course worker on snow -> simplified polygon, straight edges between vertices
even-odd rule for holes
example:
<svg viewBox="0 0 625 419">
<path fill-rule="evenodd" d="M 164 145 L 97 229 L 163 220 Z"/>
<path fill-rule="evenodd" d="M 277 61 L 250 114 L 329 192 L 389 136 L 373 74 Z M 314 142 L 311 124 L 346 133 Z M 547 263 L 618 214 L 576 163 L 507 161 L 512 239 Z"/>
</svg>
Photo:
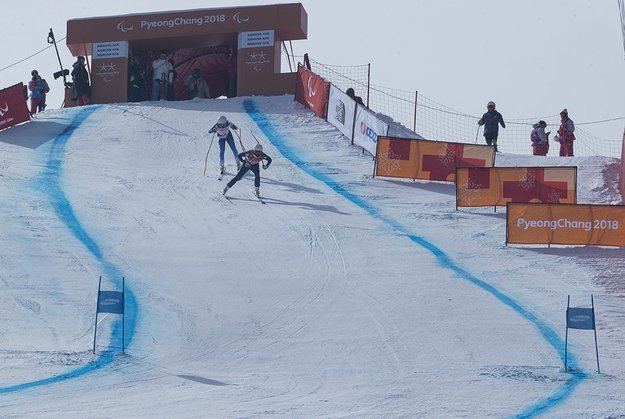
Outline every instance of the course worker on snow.
<svg viewBox="0 0 625 419">
<path fill-rule="evenodd" d="M 220 157 L 220 174 L 223 174 L 225 170 L 224 161 L 225 145 L 227 143 L 231 150 L 235 159 L 238 171 L 241 167 L 241 163 L 238 158 L 238 153 L 230 128 L 236 130 L 239 128 L 228 120 L 224 115 L 219 117 L 217 122 L 208 132 L 217 134 L 220 152 L 219 159 Z"/>
<path fill-rule="evenodd" d="M 496 106 L 494 102 L 490 101 L 487 105 L 487 112 L 483 114 L 482 118 L 478 121 L 478 125 L 480 126 L 484 125 L 484 135 L 487 145 L 492 145 L 495 147 L 495 151 L 497 151 L 497 141 L 499 125 L 503 128 L 506 128 L 505 123 L 501 114 L 496 110 Z"/>
<path fill-rule="evenodd" d="M 262 168 L 267 169 L 273 160 L 263 152 L 263 148 L 261 144 L 257 144 L 253 150 L 241 152 L 237 157 L 243 164 L 243 165 L 235 177 L 231 180 L 228 183 L 223 189 L 222 193 L 225 195 L 229 188 L 230 188 L 236 183 L 250 170 L 254 173 L 255 179 L 254 178 L 255 192 L 256 197 L 260 197 L 260 177 L 259 164 L 263 162 Z"/>
</svg>

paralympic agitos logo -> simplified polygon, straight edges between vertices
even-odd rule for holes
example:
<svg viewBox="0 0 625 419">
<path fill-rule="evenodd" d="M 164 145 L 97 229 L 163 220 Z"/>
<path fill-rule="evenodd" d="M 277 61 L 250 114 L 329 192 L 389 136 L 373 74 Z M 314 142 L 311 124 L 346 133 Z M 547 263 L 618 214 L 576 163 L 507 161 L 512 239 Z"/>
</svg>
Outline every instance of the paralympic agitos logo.
<svg viewBox="0 0 625 419">
<path fill-rule="evenodd" d="M 5 103 L 4 107 L 2 108 L 0 108 L 0 117 L 2 117 L 7 113 L 9 112 L 9 108 L 8 103 Z"/>
<path fill-rule="evenodd" d="M 118 23 L 117 27 L 120 31 L 124 33 L 130 31 L 131 31 L 135 28 L 134 27 L 133 25 L 127 25 L 125 21 L 122 21 Z"/>
</svg>

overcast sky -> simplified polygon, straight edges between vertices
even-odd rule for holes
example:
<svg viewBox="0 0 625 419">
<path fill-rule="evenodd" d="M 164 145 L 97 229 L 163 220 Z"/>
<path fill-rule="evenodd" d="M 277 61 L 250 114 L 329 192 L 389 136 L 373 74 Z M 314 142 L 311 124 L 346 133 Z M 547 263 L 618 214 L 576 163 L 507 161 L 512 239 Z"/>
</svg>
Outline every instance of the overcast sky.
<svg viewBox="0 0 625 419">
<path fill-rule="evenodd" d="M 347 65 L 371 62 L 373 83 L 400 89 L 414 90 L 449 106 L 470 114 L 482 114 L 487 101 L 494 100 L 506 118 L 517 118 L 557 114 L 565 106 L 573 119 L 580 122 L 625 115 L 625 63 L 617 0 L 522 0 L 470 0 L 396 0 L 381 2 L 377 5 L 364 0 L 302 0 L 309 16 L 309 40 L 294 42 L 295 54 L 308 52 L 319 62 Z M 3 38 L 0 44 L 0 68 L 19 60 L 46 46 L 47 31 L 52 26 L 60 39 L 65 35 L 65 22 L 70 18 L 180 9 L 293 2 L 276 0 L 269 1 L 143 0 L 122 1 L 58 0 L 51 2 L 27 2 L 12 0 L 1 0 Z M 30 70 L 37 67 L 54 89 L 48 101 L 50 107 L 59 107 L 61 102 L 61 83 L 53 80 L 51 73 L 58 69 L 55 53 L 51 49 L 36 57 L 0 73 L 0 85 L 5 86 L 29 79 Z M 591 132 L 605 137 L 620 138 L 624 121 L 587 128 Z M 60 45 L 64 67 L 71 68 L 72 60 L 65 46 Z"/>
</svg>

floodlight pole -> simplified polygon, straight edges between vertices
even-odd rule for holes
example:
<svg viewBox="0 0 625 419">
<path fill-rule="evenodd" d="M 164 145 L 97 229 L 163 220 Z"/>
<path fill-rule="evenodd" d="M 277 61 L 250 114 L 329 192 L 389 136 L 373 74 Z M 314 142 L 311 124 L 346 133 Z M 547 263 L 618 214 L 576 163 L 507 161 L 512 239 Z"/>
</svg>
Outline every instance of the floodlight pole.
<svg viewBox="0 0 625 419">
<path fill-rule="evenodd" d="M 52 28 L 51 27 L 48 36 L 47 41 L 49 44 L 53 44 L 55 49 L 60 68 L 63 78 L 64 86 L 66 86 L 67 82 L 65 72 L 64 74 L 64 69 L 61 61 L 60 56 Z"/>
</svg>

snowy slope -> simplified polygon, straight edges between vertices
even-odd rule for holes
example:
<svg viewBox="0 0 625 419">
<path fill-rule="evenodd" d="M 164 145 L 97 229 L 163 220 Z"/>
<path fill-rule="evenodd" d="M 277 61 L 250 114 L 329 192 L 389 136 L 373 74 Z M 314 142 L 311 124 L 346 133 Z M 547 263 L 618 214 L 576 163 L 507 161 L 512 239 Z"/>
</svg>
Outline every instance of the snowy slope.
<svg viewBox="0 0 625 419">
<path fill-rule="evenodd" d="M 337 132 L 287 97 L 116 105 L 47 112 L 32 123 L 0 134 L 0 210 L 5 221 L 0 228 L 0 304 L 2 347 L 0 353 L 0 415 L 54 416 L 222 416 L 501 416 L 545 412 L 562 417 L 625 414 L 622 294 L 622 251 L 613 249 L 528 249 L 504 247 L 504 215 L 487 209 L 454 211 L 453 184 L 371 179 L 372 163 Z M 205 130 L 223 113 L 243 128 L 245 146 L 253 146 L 250 130 L 262 141 L 275 163 L 263 174 L 262 192 L 268 204 L 263 206 L 251 196 L 249 176 L 229 191 L 230 202 L 218 194 L 216 143 L 211 150 L 207 177 L 201 176 L 210 139 Z M 572 353 L 583 373 L 562 373 L 563 306 L 568 292 L 579 305 L 587 303 L 589 292 L 596 293 L 604 374 L 593 373 L 592 334 L 572 333 Z M 97 276 L 106 275 L 106 289 L 118 289 L 121 274 L 129 287 L 127 355 L 118 357 L 119 325 L 111 315 L 101 320 L 98 355 L 90 354 Z M 575 158 L 580 171 L 580 202 L 619 202 L 613 178 L 617 161 L 603 158 Z M 529 157 L 499 155 L 499 165 L 536 164 Z M 227 150 L 228 176 L 232 177 L 233 159 Z M 550 164 L 563 164 L 559 158 L 549 158 Z"/>
</svg>

